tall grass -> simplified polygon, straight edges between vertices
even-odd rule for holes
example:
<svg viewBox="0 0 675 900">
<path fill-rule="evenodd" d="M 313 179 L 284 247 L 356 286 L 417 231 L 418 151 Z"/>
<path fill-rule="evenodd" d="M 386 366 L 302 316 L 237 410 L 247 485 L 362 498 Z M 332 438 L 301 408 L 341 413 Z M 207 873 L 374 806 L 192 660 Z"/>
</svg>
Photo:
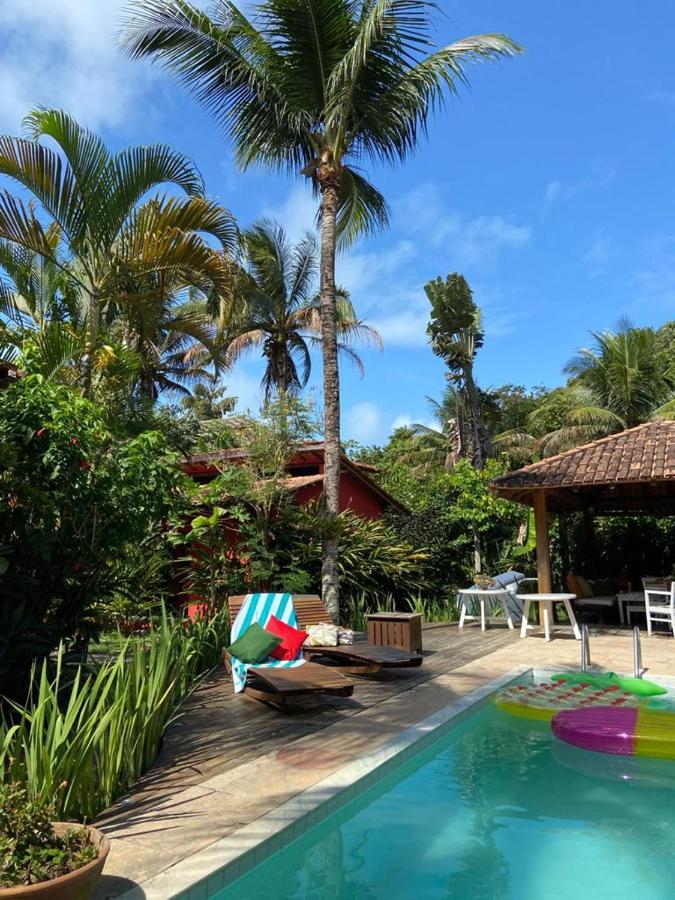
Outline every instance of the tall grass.
<svg viewBox="0 0 675 900">
<path fill-rule="evenodd" d="M 0 722 L 0 779 L 24 784 L 31 797 L 55 804 L 59 818 L 84 820 L 92 818 L 132 785 L 154 760 L 160 748 L 163 733 L 187 695 L 218 660 L 222 647 L 229 637 L 226 613 L 220 613 L 209 621 L 182 622 L 168 618 L 164 612 L 158 625 L 141 639 L 131 638 L 124 642 L 115 658 L 103 663 L 94 671 L 79 667 L 73 677 L 71 668 L 64 664 L 63 647 L 58 650 L 55 675 L 49 661 L 33 671 L 30 703 L 25 706 L 11 704 L 10 714 Z"/>
</svg>

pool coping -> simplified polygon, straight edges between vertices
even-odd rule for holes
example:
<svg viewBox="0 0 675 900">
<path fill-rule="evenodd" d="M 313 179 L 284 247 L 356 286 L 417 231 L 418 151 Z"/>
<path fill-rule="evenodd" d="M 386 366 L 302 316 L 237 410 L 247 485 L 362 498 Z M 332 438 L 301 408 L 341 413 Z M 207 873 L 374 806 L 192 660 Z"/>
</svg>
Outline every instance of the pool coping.
<svg viewBox="0 0 675 900">
<path fill-rule="evenodd" d="M 521 664 L 494 678 L 396 735 L 378 748 L 340 768 L 276 808 L 194 853 L 155 876 L 121 895 L 118 900 L 204 900 L 247 872 L 252 867 L 349 801 L 357 792 L 385 775 L 383 769 L 387 763 L 397 758 L 397 764 L 422 749 L 426 743 L 433 740 L 438 729 L 477 705 L 492 693 L 531 671 L 536 678 L 553 670 Z"/>
</svg>

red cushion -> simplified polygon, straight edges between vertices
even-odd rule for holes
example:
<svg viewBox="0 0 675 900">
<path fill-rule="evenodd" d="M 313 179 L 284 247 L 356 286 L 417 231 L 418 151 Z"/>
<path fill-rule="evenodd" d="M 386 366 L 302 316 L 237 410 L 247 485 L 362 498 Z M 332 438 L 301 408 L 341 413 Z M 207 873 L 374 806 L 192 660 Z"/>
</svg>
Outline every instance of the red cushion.
<svg viewBox="0 0 675 900">
<path fill-rule="evenodd" d="M 295 660 L 304 642 L 308 638 L 308 633 L 297 629 L 283 622 L 273 615 L 268 621 L 265 627 L 267 631 L 277 636 L 282 638 L 282 642 L 269 654 L 274 658 L 282 660 Z"/>
</svg>

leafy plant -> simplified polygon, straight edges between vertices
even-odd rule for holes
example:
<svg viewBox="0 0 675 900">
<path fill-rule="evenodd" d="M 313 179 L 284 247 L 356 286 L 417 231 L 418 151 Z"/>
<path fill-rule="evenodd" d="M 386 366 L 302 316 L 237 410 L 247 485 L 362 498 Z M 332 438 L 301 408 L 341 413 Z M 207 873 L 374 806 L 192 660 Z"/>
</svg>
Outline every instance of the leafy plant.
<svg viewBox="0 0 675 900">
<path fill-rule="evenodd" d="M 0 779 L 24 785 L 30 797 L 42 803 L 53 803 L 58 818 L 91 819 L 128 788 L 151 765 L 159 749 L 164 731 L 181 703 L 208 670 L 216 664 L 230 633 L 226 611 L 211 618 L 183 621 L 164 617 L 143 639 L 129 638 L 121 647 L 116 657 L 92 671 L 77 666 L 74 674 L 66 662 L 63 644 L 59 649 L 53 678 L 47 661 L 34 668 L 28 705 L 12 704 L 0 727 Z"/>
<path fill-rule="evenodd" d="M 52 823 L 55 814 L 51 804 L 32 799 L 23 787 L 15 783 L 0 785 L 0 888 L 27 886 L 53 879 L 80 868 L 97 857 L 97 847 L 90 842 L 87 831 L 79 828 L 73 828 L 61 836 L 56 836 Z"/>
<path fill-rule="evenodd" d="M 116 440 L 107 429 L 100 410 L 71 389 L 30 375 L 0 394 L 0 453 L 4 462 L 0 474 L 0 557 L 4 560 L 0 577 L 0 675 L 5 693 L 22 690 L 27 667 L 34 656 L 47 655 L 62 639 L 84 651 L 89 634 L 95 631 L 102 604 L 121 593 L 130 594 L 138 583 L 137 559 L 131 568 L 123 565 L 129 546 L 142 547 L 150 536 L 157 536 L 164 516 L 179 505 L 178 489 L 182 479 L 161 435 L 148 431 L 128 440 Z"/>
</svg>

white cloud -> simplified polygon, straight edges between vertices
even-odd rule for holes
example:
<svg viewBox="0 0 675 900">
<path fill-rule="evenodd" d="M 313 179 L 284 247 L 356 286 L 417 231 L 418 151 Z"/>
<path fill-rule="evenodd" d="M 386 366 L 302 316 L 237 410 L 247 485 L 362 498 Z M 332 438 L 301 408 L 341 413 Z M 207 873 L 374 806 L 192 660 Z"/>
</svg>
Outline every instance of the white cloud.
<svg viewBox="0 0 675 900">
<path fill-rule="evenodd" d="M 316 217 L 318 206 L 318 201 L 313 195 L 309 184 L 295 184 L 281 206 L 264 208 L 260 217 L 274 220 L 282 224 L 290 241 L 295 243 L 302 239 L 306 230 L 316 233 Z"/>
<path fill-rule="evenodd" d="M 638 315 L 644 315 L 645 309 L 655 312 L 659 311 L 671 316 L 675 305 L 675 234 L 662 234 L 653 236 L 644 241 L 639 251 L 644 264 L 633 275 L 631 280 L 635 293 L 634 309 Z"/>
<path fill-rule="evenodd" d="M 2 57 L 0 61 L 0 127 L 16 133 L 25 114 L 37 105 L 60 106 L 94 129 L 104 126 L 114 127 L 134 117 L 153 115 L 152 100 L 142 96 L 156 77 L 148 65 L 131 61 L 119 50 L 117 42 L 124 0 L 3 0 L 0 4 L 0 32 L 2 36 Z"/>
<path fill-rule="evenodd" d="M 356 440 L 365 444 L 373 443 L 382 437 L 384 425 L 384 415 L 378 404 L 372 401 L 362 401 L 350 407 L 344 414 L 344 431 L 345 437 Z"/>
<path fill-rule="evenodd" d="M 603 189 L 608 187 L 613 181 L 616 176 L 616 171 L 612 163 L 606 160 L 600 160 L 593 164 L 589 173 L 575 180 L 569 180 L 553 179 L 547 182 L 544 191 L 542 206 L 542 214 L 547 214 L 558 201 L 569 199 L 581 193 L 594 189 Z"/>
<path fill-rule="evenodd" d="M 405 414 L 401 414 L 396 417 L 392 423 L 391 428 L 391 432 L 399 428 L 409 427 L 413 424 L 413 420 L 409 415 Z"/>
<path fill-rule="evenodd" d="M 600 273 L 617 254 L 618 249 L 612 238 L 603 233 L 598 233 L 592 241 L 588 250 L 584 256 L 585 261 L 589 264 L 595 273 Z"/>
</svg>

